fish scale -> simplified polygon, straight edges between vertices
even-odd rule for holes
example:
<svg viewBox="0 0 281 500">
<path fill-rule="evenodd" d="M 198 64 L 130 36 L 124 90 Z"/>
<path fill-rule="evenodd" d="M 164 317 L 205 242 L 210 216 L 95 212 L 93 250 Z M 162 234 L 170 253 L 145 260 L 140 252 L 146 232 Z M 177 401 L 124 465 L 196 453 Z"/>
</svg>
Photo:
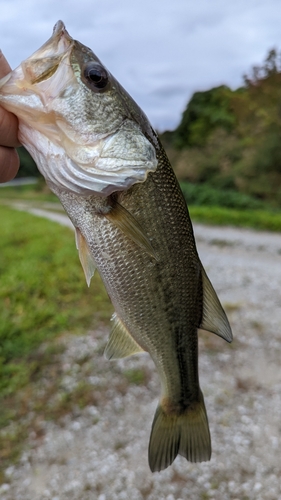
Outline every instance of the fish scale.
<svg viewBox="0 0 281 500">
<path fill-rule="evenodd" d="M 52 37 L 17 68 L 0 81 L 0 102 L 3 107 L 16 114 L 19 120 L 19 139 L 31 154 L 50 188 L 59 198 L 75 227 L 77 248 L 88 286 L 97 267 L 115 309 L 112 329 L 105 351 L 106 358 L 115 359 L 146 350 L 153 359 L 161 381 L 161 396 L 152 426 L 149 447 L 149 464 L 152 471 L 159 471 L 170 465 L 179 454 L 194 462 L 209 460 L 211 456 L 211 440 L 203 395 L 199 386 L 197 329 L 202 328 L 218 335 L 230 342 L 233 337 L 226 315 L 199 259 L 187 207 L 170 163 L 147 117 L 91 50 L 71 38 L 61 20 L 55 25 Z"/>
<path fill-rule="evenodd" d="M 164 151 L 161 150 L 157 172 L 149 175 L 145 184 L 139 184 L 127 192 L 120 195 L 122 205 L 134 216 L 138 216 L 139 221 L 147 235 L 153 235 L 153 246 L 158 257 L 157 261 L 137 246 L 112 223 L 99 215 L 94 215 L 95 209 L 94 196 L 87 200 L 84 211 L 92 214 L 92 226 L 84 223 L 85 217 L 80 218 L 72 195 L 60 193 L 60 198 L 74 225 L 79 227 L 88 243 L 94 257 L 98 269 L 117 313 L 140 346 L 150 353 L 156 365 L 167 396 L 173 401 L 198 398 L 199 392 L 197 362 L 197 329 L 201 322 L 201 310 L 197 306 L 202 300 L 202 292 L 198 291 L 200 272 L 200 264 L 195 245 L 192 228 L 184 200 Z M 77 197 L 77 205 L 81 205 L 81 198 Z M 108 255 L 107 259 L 102 258 L 104 253 Z M 174 252 L 171 260 L 171 248 Z"/>
</svg>

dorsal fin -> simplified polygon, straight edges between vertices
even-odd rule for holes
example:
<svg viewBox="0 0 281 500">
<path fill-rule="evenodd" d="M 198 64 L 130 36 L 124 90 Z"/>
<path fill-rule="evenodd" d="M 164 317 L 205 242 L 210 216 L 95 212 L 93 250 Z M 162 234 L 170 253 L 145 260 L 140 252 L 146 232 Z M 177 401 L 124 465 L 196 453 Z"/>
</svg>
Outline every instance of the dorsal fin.
<svg viewBox="0 0 281 500">
<path fill-rule="evenodd" d="M 228 321 L 227 317 L 225 313 L 214 289 L 202 265 L 202 274 L 203 296 L 203 311 L 202 320 L 199 328 L 212 332 L 216 334 L 224 339 L 228 342 L 232 342 L 233 338 L 231 328 Z"/>
<path fill-rule="evenodd" d="M 85 277 L 89 288 L 91 279 L 94 274 L 96 266 L 93 256 L 91 254 L 86 240 L 77 226 L 75 229 L 76 245 L 78 251 L 81 264 L 84 271 Z"/>
<path fill-rule="evenodd" d="M 104 354 L 107 359 L 117 359 L 129 356 L 143 351 L 143 350 L 132 337 L 127 329 L 123 323 L 115 313 L 112 318 L 114 324 L 107 344 L 105 349 Z"/>
</svg>

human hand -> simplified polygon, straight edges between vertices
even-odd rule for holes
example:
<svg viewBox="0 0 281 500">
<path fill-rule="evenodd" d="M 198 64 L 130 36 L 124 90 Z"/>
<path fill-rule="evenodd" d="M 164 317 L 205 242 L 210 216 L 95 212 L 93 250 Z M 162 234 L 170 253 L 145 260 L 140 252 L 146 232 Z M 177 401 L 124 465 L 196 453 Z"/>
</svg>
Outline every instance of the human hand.
<svg viewBox="0 0 281 500">
<path fill-rule="evenodd" d="M 18 134 L 18 122 L 17 117 L 0 106 L 0 183 L 6 182 L 14 178 L 19 168 L 19 158 L 15 148 L 20 146 L 17 136 Z M 0 50 L 0 79 L 11 71 L 11 68 Z"/>
</svg>

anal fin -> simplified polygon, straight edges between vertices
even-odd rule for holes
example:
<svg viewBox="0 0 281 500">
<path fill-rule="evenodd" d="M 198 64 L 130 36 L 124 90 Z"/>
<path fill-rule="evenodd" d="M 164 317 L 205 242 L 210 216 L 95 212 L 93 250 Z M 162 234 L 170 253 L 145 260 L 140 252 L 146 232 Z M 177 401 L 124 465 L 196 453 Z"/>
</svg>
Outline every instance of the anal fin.
<svg viewBox="0 0 281 500">
<path fill-rule="evenodd" d="M 202 265 L 201 269 L 202 273 L 203 297 L 203 312 L 201 324 L 200 323 L 199 328 L 212 332 L 226 340 L 228 342 L 232 342 L 233 338 L 231 328 L 224 310 L 210 281 Z"/>
<path fill-rule="evenodd" d="M 143 350 L 132 337 L 127 329 L 123 323 L 115 313 L 112 318 L 114 322 L 114 325 L 104 352 L 104 356 L 108 359 L 117 359 L 129 356 L 143 351 Z"/>
<path fill-rule="evenodd" d="M 84 271 L 85 276 L 86 280 L 88 286 L 90 286 L 91 279 L 94 274 L 96 266 L 95 262 L 91 254 L 87 243 L 79 228 L 75 227 L 76 246 L 78 251 L 81 264 Z"/>
</svg>

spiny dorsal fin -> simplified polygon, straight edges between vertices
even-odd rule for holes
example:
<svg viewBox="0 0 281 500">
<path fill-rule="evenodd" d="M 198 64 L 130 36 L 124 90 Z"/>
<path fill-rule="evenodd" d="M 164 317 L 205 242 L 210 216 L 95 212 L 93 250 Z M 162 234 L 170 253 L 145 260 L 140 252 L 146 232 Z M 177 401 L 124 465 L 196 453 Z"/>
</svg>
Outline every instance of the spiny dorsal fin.
<svg viewBox="0 0 281 500">
<path fill-rule="evenodd" d="M 228 342 L 232 342 L 233 338 L 231 328 L 224 310 L 223 309 L 215 291 L 202 265 L 202 274 L 203 296 L 203 310 L 202 321 L 199 327 L 203 329 L 214 333 L 226 340 Z"/>
<path fill-rule="evenodd" d="M 91 279 L 94 274 L 96 266 L 95 262 L 91 254 L 86 240 L 77 226 L 75 229 L 76 246 L 78 250 L 80 261 L 85 274 L 86 282 L 89 287 Z"/>
<path fill-rule="evenodd" d="M 157 260 L 154 250 L 148 238 L 145 234 L 141 226 L 138 222 L 123 206 L 116 202 L 114 206 L 105 216 L 109 220 L 119 228 L 126 236 L 132 240 L 141 248 Z"/>
<path fill-rule="evenodd" d="M 117 359 L 129 356 L 144 351 L 135 341 L 132 337 L 123 323 L 115 313 L 112 318 L 114 325 L 104 352 L 106 359 Z"/>
</svg>

